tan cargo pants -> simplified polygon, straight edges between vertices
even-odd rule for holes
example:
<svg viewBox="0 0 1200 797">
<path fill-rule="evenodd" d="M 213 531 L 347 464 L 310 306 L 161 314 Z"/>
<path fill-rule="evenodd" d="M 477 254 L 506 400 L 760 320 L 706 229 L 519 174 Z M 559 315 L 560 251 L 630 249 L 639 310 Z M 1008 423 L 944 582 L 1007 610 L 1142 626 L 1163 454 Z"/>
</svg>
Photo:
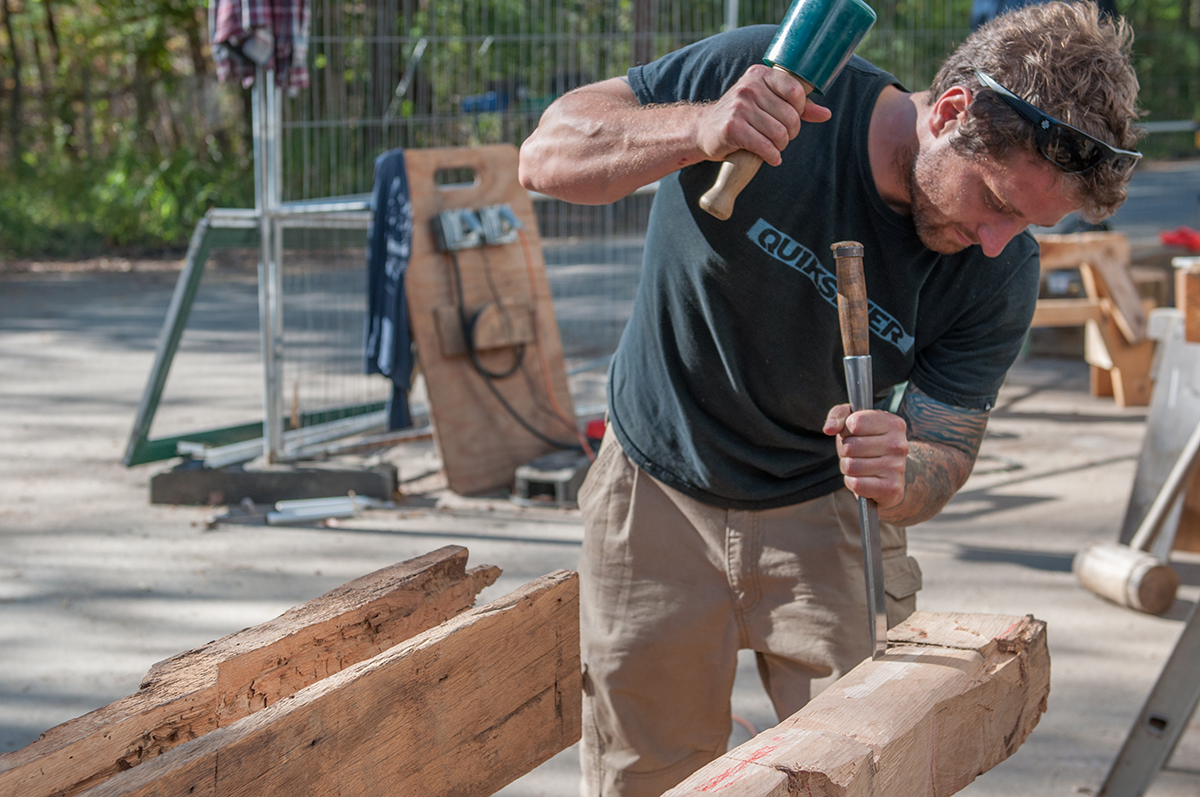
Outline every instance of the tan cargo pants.
<svg viewBox="0 0 1200 797">
<path fill-rule="evenodd" d="M 798 505 L 765 511 L 722 510 L 693 500 L 653 479 L 629 461 L 609 429 L 578 497 L 586 531 L 580 565 L 584 697 L 581 763 L 583 797 L 656 797 L 725 751 L 731 729 L 731 696 L 740 648 L 755 650 L 762 681 L 780 719 L 790 715 L 808 702 L 811 679 L 847 672 L 870 654 L 862 556 L 856 499 L 846 490 Z M 922 578 L 917 562 L 906 555 L 905 529 L 881 523 L 889 626 L 912 613 Z"/>
</svg>

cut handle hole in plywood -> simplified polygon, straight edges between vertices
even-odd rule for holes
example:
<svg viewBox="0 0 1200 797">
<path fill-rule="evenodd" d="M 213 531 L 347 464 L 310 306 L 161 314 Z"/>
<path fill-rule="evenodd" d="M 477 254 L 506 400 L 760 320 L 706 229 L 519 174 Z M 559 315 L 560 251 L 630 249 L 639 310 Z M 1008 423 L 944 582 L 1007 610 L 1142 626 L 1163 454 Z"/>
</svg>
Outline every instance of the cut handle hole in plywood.
<svg viewBox="0 0 1200 797">
<path fill-rule="evenodd" d="M 461 166 L 459 167 L 450 167 L 437 169 L 434 174 L 434 182 L 440 189 L 462 189 L 475 186 L 478 182 L 478 175 L 475 169 L 469 166 Z"/>
</svg>

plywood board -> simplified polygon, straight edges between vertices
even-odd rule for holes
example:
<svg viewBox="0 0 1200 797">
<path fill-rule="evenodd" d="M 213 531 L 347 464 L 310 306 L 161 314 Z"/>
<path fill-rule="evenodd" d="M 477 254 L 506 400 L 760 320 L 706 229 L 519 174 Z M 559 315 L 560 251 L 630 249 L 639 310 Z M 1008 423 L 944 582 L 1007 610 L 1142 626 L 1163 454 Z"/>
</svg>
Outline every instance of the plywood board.
<svg viewBox="0 0 1200 797">
<path fill-rule="evenodd" d="M 562 350 L 532 203 L 517 179 L 518 150 L 510 144 L 468 148 L 410 150 L 405 153 L 413 211 L 412 251 L 405 282 L 413 335 L 428 391 L 431 417 L 449 488 L 460 494 L 473 494 L 512 485 L 515 468 L 555 449 L 522 426 L 503 405 L 508 404 L 527 424 L 549 439 L 573 445 L 577 439 Z M 480 348 L 478 360 L 488 372 L 505 373 L 522 357 L 519 368 L 509 377 L 490 380 L 499 400 L 465 351 L 459 353 L 455 341 L 445 341 L 447 312 L 459 306 L 455 260 L 461 281 L 462 304 L 469 314 L 483 307 L 525 306 L 532 309 L 533 340 L 525 343 L 519 329 L 510 337 L 517 345 Z M 478 208 L 507 203 L 523 225 L 524 241 L 457 251 L 454 255 L 437 251 L 432 223 L 441 210 Z M 469 184 L 443 185 L 439 175 L 468 169 L 475 177 Z M 493 343 L 504 336 L 491 325 Z"/>
</svg>

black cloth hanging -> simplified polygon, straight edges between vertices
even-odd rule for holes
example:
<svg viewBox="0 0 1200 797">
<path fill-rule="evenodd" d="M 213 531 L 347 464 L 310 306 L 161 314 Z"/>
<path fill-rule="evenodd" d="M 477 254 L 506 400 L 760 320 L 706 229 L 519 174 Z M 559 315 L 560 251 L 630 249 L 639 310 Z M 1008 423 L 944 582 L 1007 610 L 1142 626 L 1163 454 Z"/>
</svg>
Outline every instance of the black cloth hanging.
<svg viewBox="0 0 1200 797">
<path fill-rule="evenodd" d="M 390 430 L 412 427 L 407 397 L 414 363 L 404 281 L 410 257 L 413 216 L 406 175 L 403 150 L 395 149 L 380 155 L 375 162 L 374 185 L 371 201 L 372 217 L 368 233 L 367 270 L 367 311 L 365 323 L 365 367 L 368 374 L 379 373 L 391 379 L 394 389 L 388 406 Z"/>
</svg>

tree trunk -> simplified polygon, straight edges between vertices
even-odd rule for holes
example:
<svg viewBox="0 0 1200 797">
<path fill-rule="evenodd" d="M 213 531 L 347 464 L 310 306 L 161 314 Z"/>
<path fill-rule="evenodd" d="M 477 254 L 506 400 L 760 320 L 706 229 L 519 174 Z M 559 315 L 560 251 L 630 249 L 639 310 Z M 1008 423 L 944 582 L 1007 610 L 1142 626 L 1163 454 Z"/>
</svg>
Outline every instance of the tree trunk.
<svg viewBox="0 0 1200 797">
<path fill-rule="evenodd" d="M 208 69 L 202 30 L 207 24 L 207 17 L 203 9 L 198 9 L 185 26 L 193 74 L 194 94 L 193 107 L 194 126 L 192 132 L 196 145 L 197 158 L 204 160 L 208 158 L 208 145 L 209 127 L 207 111 Z"/>
<path fill-rule="evenodd" d="M 145 136 L 156 151 L 152 153 L 145 144 L 139 144 L 138 149 L 147 155 L 152 154 L 157 160 L 163 153 L 160 138 L 160 132 L 151 122 L 155 109 L 155 101 L 150 80 L 147 54 L 144 50 L 139 50 L 134 60 L 134 72 L 132 84 L 133 97 L 135 106 L 135 129 L 139 138 Z"/>
<path fill-rule="evenodd" d="M 654 44 L 656 0 L 634 0 L 634 39 L 633 60 L 635 65 L 648 63 L 654 60 Z"/>
<path fill-rule="evenodd" d="M 83 125 L 80 134 L 84 153 L 89 162 L 94 156 L 93 132 L 94 122 L 94 113 L 91 83 L 91 73 L 90 64 L 85 63 L 80 71 L 82 87 Z"/>
<path fill-rule="evenodd" d="M 58 116 L 72 131 L 66 142 L 71 157 L 78 162 L 84 153 L 90 158 L 90 125 L 85 125 L 85 129 L 80 129 L 73 102 L 74 90 L 69 87 L 71 83 L 69 75 L 64 75 L 62 67 L 62 55 L 53 8 L 52 0 L 41 0 L 45 13 L 46 34 L 49 45 L 50 71 L 50 92 L 44 101 L 47 108 L 54 107 Z M 81 78 L 86 79 L 89 71 L 88 64 L 80 62 L 76 64 L 77 71 L 81 72 Z M 81 60 L 86 59 L 86 50 Z"/>
<path fill-rule="evenodd" d="M 21 60 L 12 20 L 12 12 L 8 0 L 0 0 L 0 9 L 3 13 L 2 22 L 9 40 L 11 70 L 13 85 L 10 97 L 10 112 L 9 131 L 11 151 L 10 159 L 14 165 L 20 160 L 21 154 L 20 143 L 22 136 L 22 124 L 23 102 L 21 82 Z"/>
</svg>

